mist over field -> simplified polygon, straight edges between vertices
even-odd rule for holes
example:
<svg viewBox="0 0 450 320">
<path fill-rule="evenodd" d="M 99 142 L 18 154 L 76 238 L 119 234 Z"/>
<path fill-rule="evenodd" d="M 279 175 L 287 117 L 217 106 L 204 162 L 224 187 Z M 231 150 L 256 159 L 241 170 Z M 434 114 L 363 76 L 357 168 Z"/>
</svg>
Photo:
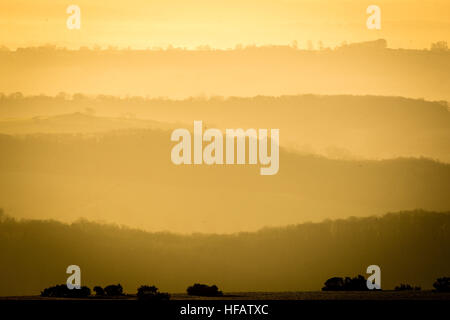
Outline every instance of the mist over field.
<svg viewBox="0 0 450 320">
<path fill-rule="evenodd" d="M 208 98 L 194 97 L 182 100 L 154 99 L 139 97 L 122 98 L 102 95 L 94 96 L 61 94 L 55 97 L 47 96 L 27 96 L 17 93 L 0 96 L 0 133 L 9 134 L 62 133 L 95 133 L 126 129 L 154 129 L 171 130 L 184 127 L 192 130 L 193 120 L 202 120 L 206 127 L 223 129 L 230 128 L 277 128 L 281 130 L 280 142 L 281 146 L 297 152 L 309 154 L 318 154 L 331 158 L 352 160 L 369 159 L 386 159 L 398 157 L 424 157 L 446 162 L 450 161 L 450 110 L 446 101 L 436 102 L 398 97 L 366 96 L 331 96 L 303 95 L 272 97 L 268 96 L 259 96 L 250 98 L 236 97 L 216 97 Z"/>
<path fill-rule="evenodd" d="M 388 49 L 385 40 L 302 51 L 295 46 L 239 47 L 233 50 L 185 49 L 149 50 L 70 50 L 45 47 L 0 50 L 0 86 L 3 92 L 0 97 L 0 206 L 6 214 L 0 216 L 0 295 L 35 295 L 48 285 L 64 283 L 66 266 L 75 263 L 83 269 L 83 283 L 90 286 L 120 282 L 132 294 L 140 284 L 154 284 L 166 291 L 181 292 L 194 282 L 215 283 L 226 291 L 296 291 L 319 290 L 329 277 L 363 275 L 367 266 L 376 263 L 383 269 L 383 288 L 392 288 L 403 281 L 429 289 L 437 277 L 445 276 L 449 269 L 450 166 L 449 51 Z M 175 165 L 171 160 L 171 132 L 178 127 L 193 131 L 193 120 L 203 121 L 203 129 L 280 129 L 279 172 L 272 176 L 260 176 L 260 165 Z"/>
<path fill-rule="evenodd" d="M 388 48 L 386 40 L 381 40 L 344 45 L 331 49 L 301 50 L 294 46 L 250 46 L 227 50 L 200 49 L 190 50 L 171 48 L 164 50 L 144 50 L 90 49 L 70 50 L 48 46 L 20 48 L 14 51 L 0 50 L 0 88 L 5 94 L 20 91 L 27 95 L 49 94 L 54 96 L 60 92 L 94 94 L 147 96 L 152 97 L 184 98 L 201 95 L 212 96 L 245 96 L 265 95 L 274 96 L 290 94 L 336 94 L 400 96 L 433 100 L 450 100 L 450 85 L 448 77 L 450 70 L 450 50 L 409 50 Z"/>
<path fill-rule="evenodd" d="M 448 302 L 450 287 L 450 37 L 449 0 L 378 0 L 373 5 L 356 0 L 239 0 L 217 1 L 191 0 L 78 0 L 73 4 L 51 0 L 1 0 L 0 13 L 0 303 L 30 301 L 40 307 L 47 303 L 82 303 L 115 307 L 121 302 L 138 302 L 152 316 L 157 312 L 152 306 L 170 306 L 179 314 L 186 299 L 220 299 L 307 300 L 359 300 L 356 304 L 325 308 L 332 314 L 358 314 L 353 308 L 373 300 L 398 301 L 403 317 L 404 300 Z M 81 286 L 80 290 L 71 290 L 70 279 Z"/>
<path fill-rule="evenodd" d="M 0 121 L 0 150 L 4 156 L 0 158 L 0 204 L 12 217 L 50 219 L 71 222 L 81 217 L 90 219 L 116 223 L 151 231 L 230 233 L 241 231 L 254 231 L 266 226 L 281 226 L 309 221 L 362 216 L 379 215 L 389 211 L 422 209 L 440 211 L 450 209 L 450 154 L 450 120 L 448 107 L 442 103 L 393 97 L 351 96 L 306 96 L 211 99 L 196 99 L 177 101 L 152 99 L 101 97 L 32 97 L 10 96 L 1 98 L 0 113 L 4 119 Z M 191 130 L 194 119 L 203 119 L 205 127 L 234 128 L 280 128 L 280 170 L 275 176 L 259 176 L 260 165 L 174 165 L 170 160 L 171 149 L 176 143 L 170 141 L 171 130 L 180 126 Z M 125 110 L 135 116 L 119 116 Z M 49 116 L 35 116 L 38 112 Z"/>
</svg>

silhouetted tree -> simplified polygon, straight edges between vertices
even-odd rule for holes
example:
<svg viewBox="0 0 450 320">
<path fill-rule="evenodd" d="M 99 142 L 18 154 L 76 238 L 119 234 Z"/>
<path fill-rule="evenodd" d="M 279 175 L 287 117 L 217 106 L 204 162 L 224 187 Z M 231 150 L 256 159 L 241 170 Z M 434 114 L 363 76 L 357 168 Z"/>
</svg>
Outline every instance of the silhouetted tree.
<svg viewBox="0 0 450 320">
<path fill-rule="evenodd" d="M 441 277 L 443 278 L 439 278 L 434 282 L 433 286 L 437 292 L 450 292 L 450 277 Z"/>
<path fill-rule="evenodd" d="M 102 287 L 98 286 L 95 286 L 93 289 L 93 290 L 96 294 L 96 296 L 105 296 L 105 291 Z"/>
<path fill-rule="evenodd" d="M 344 285 L 344 281 L 343 278 L 339 277 L 334 277 L 329 279 L 323 284 L 325 285 L 322 289 L 322 291 L 339 291 L 343 290 Z"/>
<path fill-rule="evenodd" d="M 121 285 L 119 284 L 117 285 L 109 285 L 104 288 L 104 290 L 107 296 L 119 296 L 124 295 L 123 293 L 123 289 Z"/>
<path fill-rule="evenodd" d="M 41 292 L 41 296 L 44 297 L 49 297 L 70 298 L 85 298 L 91 295 L 91 290 L 87 287 L 83 286 L 79 289 L 70 289 L 64 284 L 62 285 L 58 285 L 47 288 L 46 288 L 42 291 Z"/>
<path fill-rule="evenodd" d="M 217 296 L 221 296 L 223 295 L 222 291 L 219 291 L 217 286 L 215 285 L 210 286 L 203 284 L 199 284 L 197 283 L 187 288 L 187 294 L 189 295 L 202 296 L 211 296 L 209 297 Z"/>
<path fill-rule="evenodd" d="M 358 276 L 353 278 L 347 277 L 345 279 L 344 287 L 346 291 L 363 291 L 368 290 L 367 285 L 367 281 L 362 275 L 358 275 Z"/>
<path fill-rule="evenodd" d="M 171 295 L 167 293 L 163 293 L 159 292 L 157 287 L 153 286 L 150 286 L 144 285 L 140 287 L 139 286 L 137 293 L 137 298 L 140 300 L 153 301 L 158 300 L 169 300 Z"/>
<path fill-rule="evenodd" d="M 361 275 L 357 275 L 359 276 L 353 278 L 347 277 L 344 279 L 340 277 L 334 277 L 327 280 L 324 284 L 325 285 L 322 289 L 322 291 L 364 291 L 368 290 L 367 285 L 367 280 Z"/>
<path fill-rule="evenodd" d="M 446 41 L 437 41 L 439 42 L 432 43 L 431 46 L 431 51 L 436 51 L 443 52 L 448 51 L 448 45 Z"/>
</svg>

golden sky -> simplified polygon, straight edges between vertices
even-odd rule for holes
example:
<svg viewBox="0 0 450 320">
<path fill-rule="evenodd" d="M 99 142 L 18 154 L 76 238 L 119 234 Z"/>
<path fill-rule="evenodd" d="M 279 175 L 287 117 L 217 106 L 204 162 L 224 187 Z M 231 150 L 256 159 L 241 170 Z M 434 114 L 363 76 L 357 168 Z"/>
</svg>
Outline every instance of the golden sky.
<svg viewBox="0 0 450 320">
<path fill-rule="evenodd" d="M 421 48 L 429 47 L 431 42 L 442 40 L 450 41 L 450 0 L 379 0 L 373 1 L 351 0 L 149 0 L 105 1 L 77 0 L 1 0 L 0 5 L 0 45 L 5 45 L 10 48 L 51 44 L 73 48 L 96 45 L 141 48 L 160 46 L 165 47 L 169 45 L 192 48 L 201 45 L 209 45 L 216 48 L 230 48 L 239 43 L 260 45 L 271 44 L 289 44 L 295 39 L 301 48 L 306 48 L 307 40 L 312 40 L 315 45 L 320 40 L 327 46 L 333 47 L 344 41 L 352 42 L 386 38 L 390 47 Z M 382 15 L 382 30 L 368 30 L 365 23 L 367 18 L 366 9 L 371 3 L 380 6 Z M 66 25 L 67 14 L 65 9 L 73 3 L 81 7 L 81 30 L 67 30 Z"/>
</svg>

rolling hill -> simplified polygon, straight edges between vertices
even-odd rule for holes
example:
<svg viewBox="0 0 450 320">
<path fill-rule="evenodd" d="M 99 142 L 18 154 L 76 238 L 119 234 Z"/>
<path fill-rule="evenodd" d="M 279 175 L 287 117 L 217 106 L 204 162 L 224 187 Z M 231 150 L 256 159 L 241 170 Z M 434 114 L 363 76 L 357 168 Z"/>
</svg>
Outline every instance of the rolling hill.
<svg viewBox="0 0 450 320">
<path fill-rule="evenodd" d="M 45 287 L 65 282 L 67 276 L 65 272 L 68 265 L 77 264 L 82 268 L 82 284 L 89 286 L 121 283 L 126 293 L 135 293 L 137 287 L 143 284 L 154 284 L 162 290 L 172 292 L 185 292 L 186 288 L 196 282 L 215 284 L 225 292 L 248 291 L 306 291 L 319 290 L 327 279 L 334 276 L 353 276 L 365 273 L 367 266 L 373 264 L 380 265 L 382 289 L 391 289 L 400 283 L 409 283 L 429 290 L 437 277 L 447 276 L 450 269 L 450 255 L 448 249 L 450 245 L 450 213 L 412 211 L 387 214 L 381 217 L 354 218 L 263 229 L 256 232 L 227 235 L 207 234 L 181 235 L 166 233 L 150 233 L 140 230 L 83 221 L 67 224 L 54 221 L 32 220 L 15 220 L 3 215 L 0 219 L 0 251 L 2 255 L 0 262 L 0 295 L 28 295 L 37 294 Z"/>
</svg>

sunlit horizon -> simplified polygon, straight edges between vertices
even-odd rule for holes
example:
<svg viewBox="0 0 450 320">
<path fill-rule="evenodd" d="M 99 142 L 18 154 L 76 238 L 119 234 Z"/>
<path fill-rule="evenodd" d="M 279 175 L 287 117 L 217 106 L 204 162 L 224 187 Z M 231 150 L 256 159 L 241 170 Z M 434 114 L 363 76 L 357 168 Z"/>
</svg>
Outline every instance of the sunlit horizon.
<svg viewBox="0 0 450 320">
<path fill-rule="evenodd" d="M 277 1 L 272 0 L 258 1 L 253 0 L 220 2 L 216 1 L 182 1 L 178 0 L 164 1 L 150 1 L 132 0 L 127 2 L 113 1 L 98 1 L 94 3 L 86 0 L 81 0 L 74 2 L 81 8 L 81 30 L 70 30 L 66 29 L 67 8 L 70 3 L 60 1 L 40 0 L 34 2 L 5 0 L 0 5 L 0 36 L 2 44 L 14 50 L 19 47 L 40 46 L 48 44 L 75 49 L 85 46 L 90 47 L 99 46 L 104 47 L 113 46 L 124 48 L 142 49 L 171 46 L 191 49 L 207 45 L 213 48 L 222 49 L 234 48 L 237 44 L 248 45 L 287 45 L 297 40 L 299 48 L 308 48 L 308 41 L 312 41 L 315 48 L 320 40 L 324 47 L 335 47 L 344 42 L 358 42 L 386 38 L 391 48 L 421 49 L 428 48 L 431 42 L 450 40 L 450 22 L 447 14 L 450 10 L 450 3 L 444 0 L 430 1 L 391 1 L 381 0 L 376 3 L 381 8 L 382 20 L 381 30 L 368 30 L 365 26 L 367 16 L 366 9 L 369 4 L 354 0 L 345 2 L 332 0 L 310 1 L 305 0 Z"/>
</svg>

